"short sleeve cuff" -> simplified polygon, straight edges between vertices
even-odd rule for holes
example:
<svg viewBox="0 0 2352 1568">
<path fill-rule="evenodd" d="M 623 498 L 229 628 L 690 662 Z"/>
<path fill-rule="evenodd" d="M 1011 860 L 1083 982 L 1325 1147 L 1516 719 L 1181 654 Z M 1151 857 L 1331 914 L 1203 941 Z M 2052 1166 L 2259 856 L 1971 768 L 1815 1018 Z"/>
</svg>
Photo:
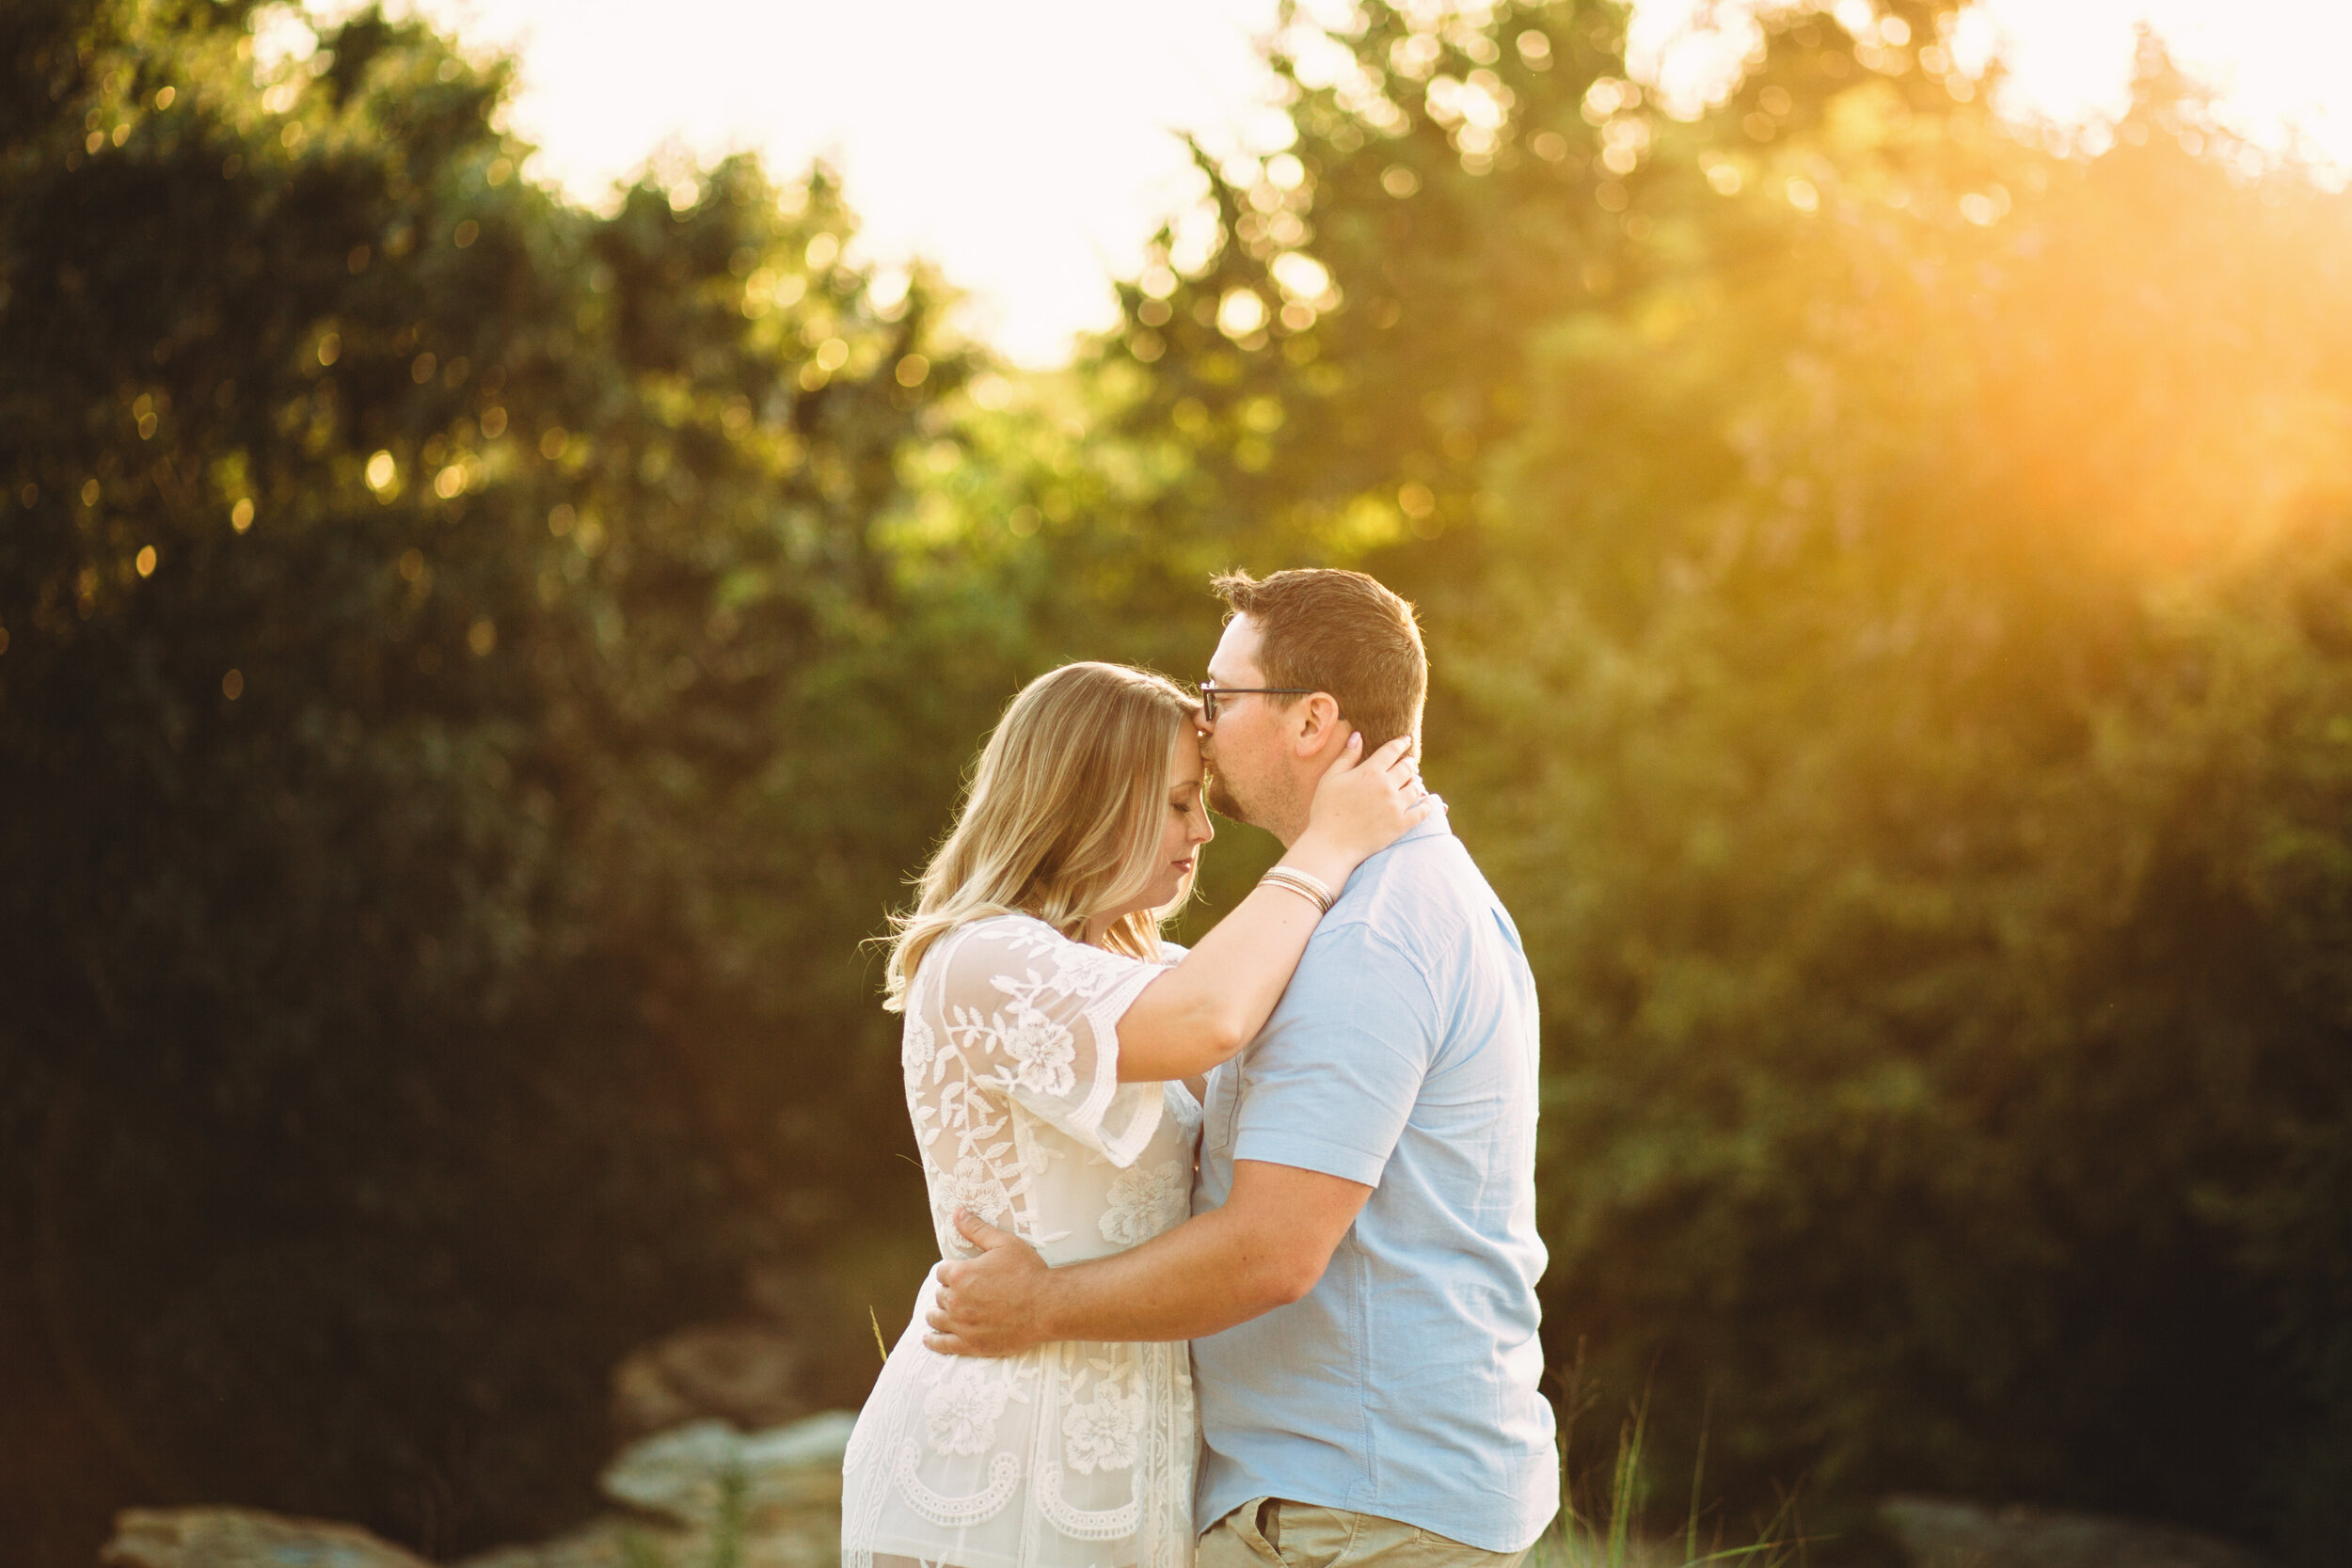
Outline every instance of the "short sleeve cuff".
<svg viewBox="0 0 2352 1568">
<path fill-rule="evenodd" d="M 1377 1185 L 1387 1162 L 1385 1154 L 1375 1154 L 1286 1129 L 1243 1129 L 1235 1143 L 1232 1158 L 1279 1164 L 1328 1175 L 1368 1186 Z"/>
<path fill-rule="evenodd" d="M 1119 1057 L 1118 1022 L 1143 990 L 1165 972 L 1160 966 L 1143 965 L 1122 977 L 1087 1006 L 1087 1016 L 1096 1039 L 1095 1077 L 1086 1099 L 1064 1124 L 1064 1130 L 1095 1146 L 1114 1165 L 1124 1168 L 1134 1164 L 1157 1129 L 1165 1097 L 1159 1084 L 1120 1084 L 1118 1075 Z"/>
<path fill-rule="evenodd" d="M 1116 1166 L 1123 1169 L 1135 1164 L 1157 1129 L 1165 1101 L 1165 1086 L 1159 1083 L 1139 1082 L 1117 1085 L 1103 1119 L 1097 1142 L 1102 1153 Z"/>
</svg>

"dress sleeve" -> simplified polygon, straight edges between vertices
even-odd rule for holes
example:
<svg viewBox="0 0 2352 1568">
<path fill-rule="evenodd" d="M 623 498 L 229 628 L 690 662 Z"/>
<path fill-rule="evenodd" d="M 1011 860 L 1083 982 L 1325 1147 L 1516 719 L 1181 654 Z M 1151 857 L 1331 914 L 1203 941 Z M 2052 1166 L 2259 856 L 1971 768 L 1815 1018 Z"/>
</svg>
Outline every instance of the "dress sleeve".
<svg viewBox="0 0 2352 1568">
<path fill-rule="evenodd" d="M 977 929 L 955 951 L 945 983 L 941 1010 L 946 1047 L 961 1056 L 977 1087 L 995 1089 L 1119 1167 L 1133 1164 L 1157 1127 L 1165 1097 L 1160 1084 L 1119 1082 L 1119 1021 L 1139 993 L 1164 972 L 1164 967 L 1073 942 L 1038 921 L 1007 918 Z"/>
</svg>

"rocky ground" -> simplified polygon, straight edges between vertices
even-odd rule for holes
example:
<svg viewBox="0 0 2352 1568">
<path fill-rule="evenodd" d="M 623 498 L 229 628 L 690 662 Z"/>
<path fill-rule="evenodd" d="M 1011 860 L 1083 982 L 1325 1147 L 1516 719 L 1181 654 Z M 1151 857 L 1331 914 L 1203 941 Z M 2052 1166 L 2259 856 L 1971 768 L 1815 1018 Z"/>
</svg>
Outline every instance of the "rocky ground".
<svg viewBox="0 0 2352 1568">
<path fill-rule="evenodd" d="M 504 1547 L 464 1560 L 456 1568 L 705 1568 L 727 1562 L 739 1568 L 817 1568 L 839 1560 L 840 1461 L 854 1417 L 831 1411 L 775 1428 L 746 1433 L 721 1420 L 697 1421 L 651 1436 L 626 1449 L 600 1479 L 612 1511 L 548 1542 Z M 427 1561 L 357 1527 L 230 1508 L 124 1511 L 100 1561 L 111 1568 L 434 1568 Z"/>
<path fill-rule="evenodd" d="M 546 1542 L 502 1547 L 463 1560 L 453 1568 L 824 1568 L 838 1561 L 842 1458 L 854 1417 L 844 1410 L 801 1415 L 792 1399 L 791 1347 L 740 1324 L 691 1329 L 632 1355 L 615 1373 L 615 1425 L 629 1440 L 599 1479 L 610 1511 Z M 1953 1499 L 1894 1497 L 1881 1510 L 1882 1522 L 1913 1568 L 2267 1568 L 2262 1560 L 2226 1542 L 2141 1522 L 2026 1508 L 1994 1509 Z M 355 1526 L 226 1507 L 124 1510 L 100 1559 L 106 1568 L 437 1568 L 423 1559 Z M 1531 1559 L 1531 1568 L 1585 1568 L 1584 1559 L 1565 1537 L 1546 1542 Z M 1682 1555 L 1661 1543 L 1630 1555 L 1643 1568 L 1681 1568 Z"/>
<path fill-rule="evenodd" d="M 1908 1555 L 1911 1568 L 2267 1568 L 2263 1559 L 2233 1544 L 2191 1532 L 2138 1521 L 2025 1507 L 1994 1510 L 1951 1499 L 1908 1497 L 1887 1498 L 1879 1510 L 1882 1522 Z"/>
<path fill-rule="evenodd" d="M 749 1434 L 716 1420 L 692 1423 L 641 1442 L 624 1452 L 601 1480 L 614 1511 L 548 1542 L 502 1548 L 465 1560 L 455 1568 L 819 1568 L 838 1561 L 839 1464 L 852 1418 L 837 1411 Z M 2265 1568 L 2261 1559 L 2227 1543 L 2145 1523 L 2034 1509 L 1992 1510 L 1948 1499 L 1889 1498 L 1881 1516 L 1915 1568 Z M 425 1560 L 355 1527 L 228 1508 L 125 1511 L 101 1561 L 115 1568 L 431 1568 Z M 1680 1568 L 1681 1553 L 1661 1543 L 1630 1554 L 1645 1568 Z M 1534 1558 L 1537 1568 L 1585 1568 L 1579 1553 L 1550 1543 Z"/>
</svg>

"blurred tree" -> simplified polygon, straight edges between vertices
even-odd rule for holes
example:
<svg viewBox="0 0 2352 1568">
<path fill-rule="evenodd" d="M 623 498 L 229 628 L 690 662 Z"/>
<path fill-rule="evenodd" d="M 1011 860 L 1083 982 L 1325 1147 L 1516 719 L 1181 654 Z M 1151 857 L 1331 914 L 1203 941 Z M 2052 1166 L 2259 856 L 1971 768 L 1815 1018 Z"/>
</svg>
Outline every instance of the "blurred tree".
<svg viewBox="0 0 2352 1568">
<path fill-rule="evenodd" d="M 1960 71 L 1952 16 L 1917 5 L 1773 12 L 1732 96 L 1685 119 L 1626 77 L 1619 8 L 1368 6 L 1352 32 L 1286 22 L 1277 40 L 1295 140 L 1279 154 L 1212 165 L 1205 217 L 1170 226 L 1106 356 L 1148 374 L 1129 431 L 1193 453 L 1160 512 L 1254 564 L 1360 563 L 1421 600 L 1438 654 L 1431 767 L 1529 936 L 1547 1006 L 1550 1333 L 1619 1399 L 1653 1386 L 1660 1479 L 1678 1488 L 1712 1405 L 1710 1477 L 1748 1500 L 1805 1479 L 1851 1537 L 1859 1499 L 1898 1485 L 2123 1508 L 2266 1537 L 2314 1563 L 2342 1556 L 2352 1273 L 2344 1247 L 2352 1085 L 2337 949 L 2347 892 L 2336 606 L 2352 523 L 2352 341 L 2337 300 L 2352 260 L 2352 204 L 2229 140 L 2156 54 L 2111 152 L 2056 150 L 1990 112 L 1998 79 Z"/>
<path fill-rule="evenodd" d="M 45 1560 L 86 1560 L 110 1503 L 230 1499 L 355 1517 L 437 1551 L 551 1526 L 590 1500 L 609 1365 L 635 1340 L 733 1303 L 743 1268 L 833 1234 L 911 1183 L 884 1144 L 853 1132 L 896 1110 L 894 1058 L 854 948 L 930 832 L 979 713 L 917 713 L 851 763 L 831 728 L 898 610 L 882 531 L 905 448 L 964 371 L 933 329 L 935 285 L 880 282 L 841 258 L 851 224 L 827 175 L 777 190 L 746 162 L 653 172 L 605 219 L 564 206 L 516 174 L 526 150 L 492 125 L 508 67 L 471 63 L 421 25 L 366 11 L 259 62 L 247 5 L 124 3 L 11 10 L 0 227 L 0 1298 L 13 1538 Z"/>
</svg>

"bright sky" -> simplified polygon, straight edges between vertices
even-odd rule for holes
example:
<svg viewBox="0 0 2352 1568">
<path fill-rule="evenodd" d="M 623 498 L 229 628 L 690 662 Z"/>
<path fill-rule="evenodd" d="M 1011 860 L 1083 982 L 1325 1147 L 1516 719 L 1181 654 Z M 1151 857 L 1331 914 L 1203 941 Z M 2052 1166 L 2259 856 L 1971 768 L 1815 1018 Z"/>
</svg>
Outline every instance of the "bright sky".
<svg viewBox="0 0 2352 1568">
<path fill-rule="evenodd" d="M 512 126 L 542 149 L 534 172 L 594 202 L 664 145 L 702 154 L 754 147 L 783 173 L 823 154 L 836 162 L 866 227 L 861 248 L 878 261 L 927 255 L 972 296 L 965 325 L 1023 363 L 1047 364 L 1066 353 L 1073 334 L 1111 321 L 1110 277 L 1135 275 L 1148 235 L 1200 190 L 1175 132 L 1189 129 L 1215 150 L 1279 145 L 1254 40 L 1273 23 L 1272 0 L 409 0 L 413 7 L 472 41 L 518 49 L 524 65 Z M 2233 119 L 2275 145 L 2292 121 L 2341 166 L 2352 162 L 2352 7 L 2344 0 L 1982 0 L 2026 104 L 2058 119 L 2091 117 L 2122 106 L 2137 20 L 2152 22 L 2184 63 L 2228 91 Z M 1673 37 L 1696 0 L 1636 0 L 1637 40 L 1656 49 Z"/>
</svg>

